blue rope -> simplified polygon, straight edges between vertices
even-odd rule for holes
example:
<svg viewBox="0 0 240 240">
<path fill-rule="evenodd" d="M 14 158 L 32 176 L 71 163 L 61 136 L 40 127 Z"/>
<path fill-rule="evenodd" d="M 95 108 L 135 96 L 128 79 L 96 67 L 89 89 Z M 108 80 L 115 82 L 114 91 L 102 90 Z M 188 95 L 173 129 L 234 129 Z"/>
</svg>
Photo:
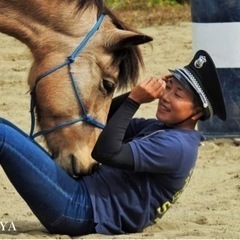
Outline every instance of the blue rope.
<svg viewBox="0 0 240 240">
<path fill-rule="evenodd" d="M 35 127 L 35 120 L 34 109 L 36 105 L 35 100 L 33 99 L 35 99 L 33 95 L 35 91 L 31 91 L 31 96 L 30 107 L 31 119 L 31 123 L 30 136 L 32 137 Z"/>
<path fill-rule="evenodd" d="M 84 105 L 80 95 L 79 88 L 77 86 L 75 80 L 74 82 L 74 77 L 72 72 L 71 69 L 71 64 L 69 64 L 69 69 L 70 77 L 74 91 L 77 98 L 78 102 L 80 105 L 84 116 L 87 115 L 87 112 Z"/>
<path fill-rule="evenodd" d="M 44 78 L 54 72 L 55 72 L 60 69 L 69 64 L 69 60 L 66 61 L 62 64 L 54 68 L 47 71 L 38 77 L 37 78 L 35 82 L 35 88 L 37 84 L 37 83 Z"/>
<path fill-rule="evenodd" d="M 35 138 L 41 135 L 45 135 L 50 133 L 56 130 L 75 123 L 82 121 L 102 129 L 106 126 L 88 115 L 85 107 L 81 98 L 80 92 L 78 88 L 74 79 L 73 73 L 71 71 L 71 64 L 74 63 L 75 59 L 80 53 L 84 48 L 88 42 L 93 36 L 99 28 L 105 16 L 104 14 L 101 14 L 98 20 L 93 27 L 89 32 L 84 38 L 78 46 L 73 52 L 67 59 L 64 63 L 54 68 L 47 71 L 38 77 L 35 82 L 35 86 L 33 88 L 31 92 L 31 101 L 30 106 L 31 118 L 31 122 L 30 137 L 34 139 Z M 35 124 L 35 117 L 34 110 L 36 106 L 35 96 L 35 92 L 36 88 L 38 82 L 47 76 L 56 71 L 57 71 L 65 66 L 68 66 L 69 70 L 70 77 L 74 91 L 76 95 L 78 102 L 80 105 L 84 116 L 77 119 L 70 120 L 59 124 L 47 130 L 43 130 L 38 132 L 39 133 L 34 134 Z"/>
<path fill-rule="evenodd" d="M 83 118 L 77 118 L 79 119 L 75 119 L 67 121 L 63 123 L 59 124 L 56 126 L 47 130 L 44 130 L 40 131 L 37 133 L 33 135 L 32 136 L 33 139 L 41 135 L 46 135 L 58 129 L 62 128 L 66 126 L 71 125 L 78 122 L 83 120 Z"/>
<path fill-rule="evenodd" d="M 99 28 L 102 23 L 103 20 L 105 16 L 104 14 L 101 14 L 98 20 L 91 30 L 89 32 L 82 41 L 81 43 L 75 50 L 68 58 L 72 64 L 75 60 L 75 59 L 83 49 L 91 38 L 96 32 Z"/>
</svg>

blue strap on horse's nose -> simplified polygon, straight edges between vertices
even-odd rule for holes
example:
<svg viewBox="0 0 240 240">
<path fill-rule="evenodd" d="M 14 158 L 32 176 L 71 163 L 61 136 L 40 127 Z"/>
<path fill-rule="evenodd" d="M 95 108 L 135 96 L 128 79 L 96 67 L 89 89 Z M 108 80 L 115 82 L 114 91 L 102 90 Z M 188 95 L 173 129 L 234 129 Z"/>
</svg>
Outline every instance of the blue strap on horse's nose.
<svg viewBox="0 0 240 240">
<path fill-rule="evenodd" d="M 67 59 L 69 60 L 69 64 L 70 64 L 74 63 L 75 59 L 71 54 Z"/>
<path fill-rule="evenodd" d="M 92 117 L 88 115 L 86 115 L 84 119 L 83 117 L 83 121 L 84 121 L 90 124 L 98 127 L 99 128 L 103 129 L 105 126 L 105 125 L 97 121 Z"/>
</svg>

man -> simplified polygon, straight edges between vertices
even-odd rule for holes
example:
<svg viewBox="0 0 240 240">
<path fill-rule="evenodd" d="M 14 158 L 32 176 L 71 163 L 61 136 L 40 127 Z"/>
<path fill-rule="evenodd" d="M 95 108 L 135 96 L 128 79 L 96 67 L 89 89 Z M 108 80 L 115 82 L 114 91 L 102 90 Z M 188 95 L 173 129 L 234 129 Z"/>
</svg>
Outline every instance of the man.
<svg viewBox="0 0 240 240">
<path fill-rule="evenodd" d="M 198 51 L 190 64 L 182 68 L 171 71 L 172 74 L 163 78 L 149 79 L 138 85 L 128 94 L 116 99 L 113 104 L 115 110 L 101 134 L 92 153 L 93 157 L 102 164 L 90 175 L 75 180 L 54 163 L 49 155 L 19 129 L 3 119 L 0 122 L 0 163 L 11 182 L 44 226 L 52 233 L 75 235 L 80 235 L 92 233 L 113 234 L 129 233 L 142 231 L 146 227 L 154 223 L 156 218 L 164 215 L 171 205 L 175 203 L 188 182 L 195 166 L 199 145 L 204 136 L 194 129 L 199 118 L 203 120 L 217 114 L 223 121 L 226 117 L 225 106 L 217 73 L 211 57 L 204 51 Z M 149 102 L 159 98 L 156 119 L 131 119 L 141 104 Z"/>
</svg>

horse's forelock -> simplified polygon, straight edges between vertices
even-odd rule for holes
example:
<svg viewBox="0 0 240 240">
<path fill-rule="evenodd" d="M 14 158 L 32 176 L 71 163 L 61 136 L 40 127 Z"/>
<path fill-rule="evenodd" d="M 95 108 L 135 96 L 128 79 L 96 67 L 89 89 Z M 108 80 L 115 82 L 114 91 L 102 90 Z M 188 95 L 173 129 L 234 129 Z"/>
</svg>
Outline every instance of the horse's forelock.
<svg viewBox="0 0 240 240">
<path fill-rule="evenodd" d="M 79 11 L 82 10 L 83 10 L 91 6 L 93 6 L 97 7 L 98 13 L 99 14 L 103 13 L 104 14 L 108 15 L 112 20 L 115 26 L 120 29 L 125 29 L 126 27 L 124 23 L 117 17 L 116 16 L 105 4 L 103 0 L 78 0 L 78 2 L 77 7 Z M 128 30 L 130 30 L 129 27 Z"/>
<path fill-rule="evenodd" d="M 94 6 L 96 6 L 98 10 L 99 13 L 104 11 L 105 5 L 103 0 L 78 0 L 78 5 L 77 3 L 78 10 L 81 10 L 93 5 Z"/>
<path fill-rule="evenodd" d="M 114 52 L 114 55 L 112 64 L 117 67 L 119 68 L 118 83 L 118 89 L 124 89 L 130 86 L 134 86 L 136 83 L 138 79 L 139 75 L 140 67 L 143 67 L 143 61 L 141 53 L 139 47 L 135 46 L 131 46 L 133 47 L 124 48 Z"/>
</svg>

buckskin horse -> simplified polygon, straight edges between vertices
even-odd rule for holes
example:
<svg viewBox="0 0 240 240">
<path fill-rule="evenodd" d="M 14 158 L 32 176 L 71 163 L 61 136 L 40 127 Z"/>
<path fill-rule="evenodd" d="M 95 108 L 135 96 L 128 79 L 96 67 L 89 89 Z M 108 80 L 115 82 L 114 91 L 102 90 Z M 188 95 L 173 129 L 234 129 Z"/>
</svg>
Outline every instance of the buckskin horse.
<svg viewBox="0 0 240 240">
<path fill-rule="evenodd" d="M 33 56 L 33 63 L 29 72 L 28 82 L 31 94 L 31 102 L 32 124 L 30 135 L 33 138 L 43 135 L 54 160 L 71 175 L 76 176 L 90 173 L 92 168 L 96 163 L 91 157 L 91 152 L 97 138 L 105 124 L 109 108 L 114 91 L 128 87 L 135 84 L 138 78 L 140 68 L 143 64 L 142 56 L 138 45 L 151 41 L 152 38 L 128 27 L 100 0 L 0 0 L 0 31 L 19 40 L 28 46 Z M 35 114 L 40 131 L 35 133 Z"/>
</svg>

